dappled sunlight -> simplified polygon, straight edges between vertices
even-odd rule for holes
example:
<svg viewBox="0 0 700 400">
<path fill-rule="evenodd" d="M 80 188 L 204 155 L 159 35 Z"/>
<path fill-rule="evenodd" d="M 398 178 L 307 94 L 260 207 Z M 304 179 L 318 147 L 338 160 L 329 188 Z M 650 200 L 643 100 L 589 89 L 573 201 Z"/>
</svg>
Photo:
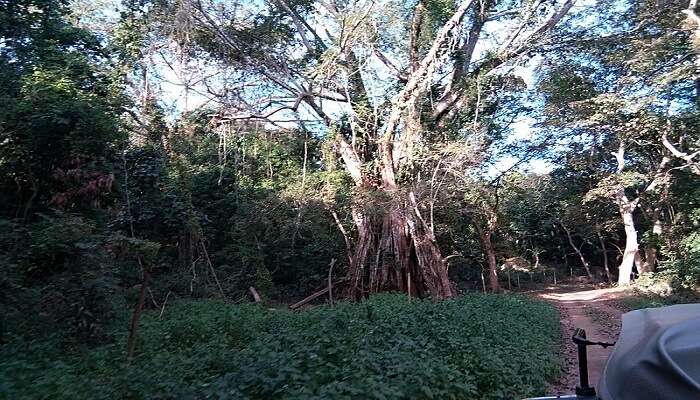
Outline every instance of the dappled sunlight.
<svg viewBox="0 0 700 400">
<path fill-rule="evenodd" d="M 630 294 L 627 288 L 610 288 L 592 289 L 590 285 L 561 285 L 559 286 L 550 286 L 533 294 L 542 299 L 549 301 L 558 308 L 563 329 L 562 333 L 564 342 L 564 357 L 568 362 L 564 376 L 555 389 L 560 393 L 572 393 L 579 381 L 578 372 L 573 363 L 576 358 L 576 349 L 570 338 L 576 328 L 586 330 L 587 338 L 595 341 L 614 342 L 619 332 L 622 311 L 617 300 Z M 590 382 L 595 383 L 601 376 L 607 359 L 612 350 L 611 348 L 591 347 L 588 351 L 588 371 Z"/>
<path fill-rule="evenodd" d="M 553 291 L 550 293 L 543 293 L 539 295 L 542 298 L 550 300 L 565 302 L 585 301 L 589 302 L 606 301 L 631 296 L 630 289 L 618 287 L 601 289 L 591 289 L 583 290 L 567 291 L 566 288 L 556 287 L 549 287 Z"/>
</svg>

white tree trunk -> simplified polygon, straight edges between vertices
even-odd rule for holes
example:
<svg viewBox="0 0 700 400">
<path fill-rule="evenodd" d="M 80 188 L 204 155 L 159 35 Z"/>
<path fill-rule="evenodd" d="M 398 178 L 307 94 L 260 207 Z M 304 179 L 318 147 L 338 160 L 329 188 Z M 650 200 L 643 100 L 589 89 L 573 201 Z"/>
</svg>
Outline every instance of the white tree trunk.
<svg viewBox="0 0 700 400">
<path fill-rule="evenodd" d="M 623 220 L 626 238 L 625 248 L 622 261 L 619 267 L 618 285 L 622 286 L 629 285 L 632 272 L 638 250 L 638 237 L 636 228 L 634 223 L 633 214 L 634 208 L 629 205 L 620 206 L 620 213 Z"/>
<path fill-rule="evenodd" d="M 638 237 L 636 228 L 634 222 L 633 214 L 639 202 L 639 196 L 631 202 L 625 192 L 624 186 L 621 183 L 615 193 L 615 201 L 618 205 L 619 211 L 623 221 L 626 238 L 625 248 L 622 261 L 619 267 L 618 278 L 618 286 L 624 286 L 629 285 L 633 268 L 638 254 Z M 626 143 L 621 141 L 617 152 L 613 154 L 617 161 L 617 175 L 622 174 L 625 167 L 625 161 L 624 157 L 626 148 Z M 649 185 L 648 189 L 652 188 L 655 184 L 655 180 Z"/>
</svg>

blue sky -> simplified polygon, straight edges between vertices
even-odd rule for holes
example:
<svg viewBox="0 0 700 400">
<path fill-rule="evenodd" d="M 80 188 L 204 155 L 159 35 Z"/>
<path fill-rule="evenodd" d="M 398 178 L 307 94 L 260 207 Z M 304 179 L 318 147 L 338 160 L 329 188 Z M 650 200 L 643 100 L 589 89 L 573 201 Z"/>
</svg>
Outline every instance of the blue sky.
<svg viewBox="0 0 700 400">
<path fill-rule="evenodd" d="M 203 60 L 190 60 L 184 64 L 180 64 L 173 58 L 174 48 L 166 48 L 153 54 L 152 58 L 155 64 L 154 75 L 161 92 L 161 101 L 174 119 L 180 113 L 211 103 L 211 99 L 197 92 L 203 88 L 195 84 L 191 90 L 185 92 L 185 83 L 203 75 L 214 75 L 220 71 L 220 66 L 211 64 Z M 111 26 L 119 19 L 119 0 L 74 0 L 74 8 L 78 8 L 83 23 L 94 22 L 98 26 Z M 376 78 L 368 81 L 368 74 L 363 74 L 371 96 L 385 97 L 394 83 L 391 71 L 375 58 L 370 58 L 366 66 Z M 482 40 L 478 42 L 474 58 L 477 59 L 491 49 L 497 48 L 505 40 L 505 36 L 514 22 L 499 22 L 486 25 Z M 541 58 L 535 57 L 527 61 L 497 72 L 518 76 L 523 80 L 529 89 L 534 89 L 537 69 L 541 62 Z M 533 125 L 537 122 L 533 117 L 523 116 L 513 123 L 509 141 L 523 141 L 535 139 L 539 133 Z M 540 173 L 549 172 L 554 166 L 543 159 L 535 159 L 522 164 L 519 169 Z M 501 158 L 489 167 L 488 173 L 494 175 L 511 168 L 519 160 L 507 156 Z M 323 105 L 325 112 L 337 117 L 349 111 L 347 104 L 325 100 Z M 580 0 L 577 6 L 570 12 L 575 13 L 578 8 L 594 6 L 597 0 Z M 307 109 L 301 107 L 299 115 L 302 119 L 314 119 L 315 115 Z M 276 115 L 277 120 L 295 119 L 295 115 L 283 112 Z M 585 18 L 577 20 L 577 25 L 585 26 L 594 22 Z M 260 2 L 254 1 L 249 4 L 254 8 L 260 6 Z M 400 59 L 387 54 L 398 66 Z M 322 25 L 320 21 L 311 21 L 319 29 Z M 284 122 L 279 124 L 288 126 L 292 124 Z M 332 31 L 332 26 L 324 26 Z"/>
</svg>

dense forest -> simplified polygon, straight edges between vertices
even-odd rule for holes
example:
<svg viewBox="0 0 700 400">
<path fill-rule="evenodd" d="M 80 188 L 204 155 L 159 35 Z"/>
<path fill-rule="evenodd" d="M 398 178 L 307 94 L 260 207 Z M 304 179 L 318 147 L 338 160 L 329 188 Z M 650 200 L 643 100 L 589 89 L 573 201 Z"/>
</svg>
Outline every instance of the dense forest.
<svg viewBox="0 0 700 400">
<path fill-rule="evenodd" d="M 0 398 L 506 398 L 541 393 L 558 368 L 553 348 L 559 334 L 556 310 L 515 293 L 562 282 L 631 286 L 665 296 L 693 292 L 700 283 L 700 7 L 695 0 L 265 0 L 0 0 Z M 291 312 L 282 310 L 299 301 L 309 311 Z M 513 345 L 520 336 L 529 343 Z"/>
</svg>

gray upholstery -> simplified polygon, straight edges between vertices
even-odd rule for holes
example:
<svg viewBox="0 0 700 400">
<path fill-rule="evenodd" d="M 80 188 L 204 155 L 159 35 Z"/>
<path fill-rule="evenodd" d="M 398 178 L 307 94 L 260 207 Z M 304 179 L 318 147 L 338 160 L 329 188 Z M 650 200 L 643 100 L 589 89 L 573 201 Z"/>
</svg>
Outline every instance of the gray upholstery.
<svg viewBox="0 0 700 400">
<path fill-rule="evenodd" d="M 621 335 L 607 363 L 597 388 L 598 396 L 603 400 L 671 400 L 700 399 L 700 304 L 685 304 L 653 309 L 638 310 L 624 314 Z"/>
</svg>

